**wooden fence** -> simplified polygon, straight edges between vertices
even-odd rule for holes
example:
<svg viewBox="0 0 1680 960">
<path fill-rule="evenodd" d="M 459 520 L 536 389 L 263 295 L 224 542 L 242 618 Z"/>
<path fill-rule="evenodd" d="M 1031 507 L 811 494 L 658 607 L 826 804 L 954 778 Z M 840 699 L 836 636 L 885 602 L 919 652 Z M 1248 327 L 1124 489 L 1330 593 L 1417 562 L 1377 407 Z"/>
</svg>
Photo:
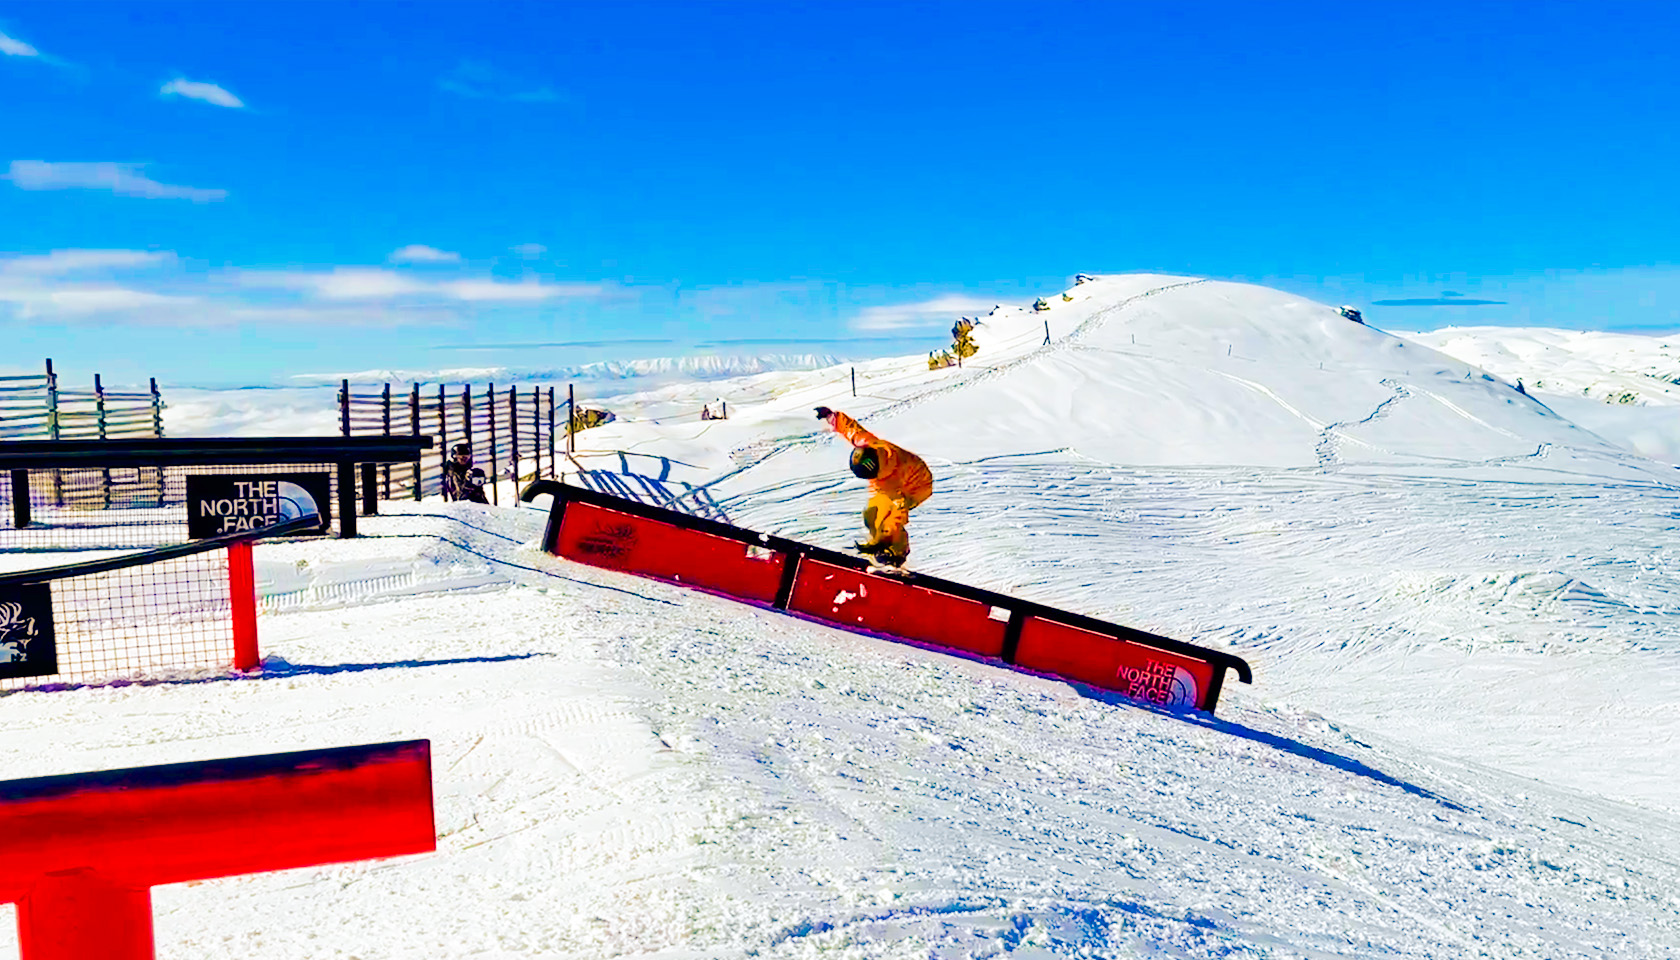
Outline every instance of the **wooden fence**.
<svg viewBox="0 0 1680 960">
<path fill-rule="evenodd" d="M 441 493 L 443 468 L 454 445 L 468 442 L 472 447 L 476 463 L 492 481 L 486 490 L 494 502 L 499 502 L 496 480 L 522 482 L 556 475 L 557 400 L 554 388 L 509 386 L 499 391 L 493 383 L 481 388 L 469 384 L 425 386 L 418 384 L 393 392 L 391 384 L 352 392 L 349 380 L 342 380 L 339 396 L 341 434 L 345 436 L 429 435 L 435 438 L 431 456 L 411 464 L 381 465 L 378 480 L 381 499 L 409 496 L 416 500 Z"/>
<path fill-rule="evenodd" d="M 92 391 L 61 388 L 51 360 L 46 360 L 44 375 L 0 376 L 0 440 L 161 438 L 163 434 L 161 397 L 155 377 L 150 381 L 150 392 L 120 392 L 105 390 L 101 376 L 95 373 Z"/>
</svg>

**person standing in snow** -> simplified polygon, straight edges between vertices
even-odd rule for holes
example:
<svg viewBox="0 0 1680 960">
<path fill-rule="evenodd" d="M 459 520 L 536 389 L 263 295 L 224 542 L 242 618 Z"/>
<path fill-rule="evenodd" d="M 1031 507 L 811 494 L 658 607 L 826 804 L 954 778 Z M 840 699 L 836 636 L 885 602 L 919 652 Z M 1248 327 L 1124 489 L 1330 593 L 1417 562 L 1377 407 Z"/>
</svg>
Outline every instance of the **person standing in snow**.
<svg viewBox="0 0 1680 960">
<path fill-rule="evenodd" d="M 458 444 L 452 450 L 452 457 L 445 467 L 443 478 L 443 494 L 446 501 L 468 501 L 480 503 L 488 503 L 484 490 L 486 479 L 483 469 L 473 467 L 473 456 L 469 444 Z"/>
<path fill-rule="evenodd" d="M 879 564 L 903 567 L 910 549 L 907 528 L 910 511 L 928 499 L 933 493 L 933 477 L 925 462 L 917 455 L 875 436 L 846 414 L 819 406 L 815 415 L 853 446 L 849 464 L 854 474 L 868 481 L 872 492 L 863 512 L 863 521 L 870 537 L 855 544 L 856 549 L 875 558 Z"/>
</svg>

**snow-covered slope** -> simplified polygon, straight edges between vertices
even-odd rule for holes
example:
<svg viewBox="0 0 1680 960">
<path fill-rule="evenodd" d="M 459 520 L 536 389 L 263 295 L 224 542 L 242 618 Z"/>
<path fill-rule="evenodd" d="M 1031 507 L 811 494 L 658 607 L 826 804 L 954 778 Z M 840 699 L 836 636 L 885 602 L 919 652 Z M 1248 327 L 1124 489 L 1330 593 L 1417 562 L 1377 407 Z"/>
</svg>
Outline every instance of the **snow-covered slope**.
<svg viewBox="0 0 1680 960">
<path fill-rule="evenodd" d="M 1629 450 L 1673 465 L 1680 462 L 1680 337 L 1546 329 L 1470 327 L 1404 334 L 1407 338 L 1435 348 L 1514 382 L 1520 378 L 1528 392 L 1563 416 Z"/>
<path fill-rule="evenodd" d="M 937 495 L 915 512 L 913 566 L 1238 652 L 1255 666 L 1255 686 L 1229 685 L 1217 719 L 1164 713 L 990 665 L 843 633 L 690 591 L 555 560 L 530 548 L 545 522 L 540 510 L 400 503 L 362 522 L 367 539 L 262 545 L 266 676 L 0 694 L 0 771 L 19 776 L 415 737 L 432 739 L 440 848 L 436 855 L 160 888 L 155 894 L 161 957 L 969 958 L 1670 958 L 1680 955 L 1680 715 L 1680 568 L 1675 545 L 1679 474 L 1604 441 L 1471 367 L 1274 290 L 1173 277 L 1119 276 L 1076 285 L 1043 312 L 1005 307 L 982 319 L 979 353 L 960 369 L 928 370 L 918 357 L 877 360 L 846 367 L 666 386 L 613 400 L 621 420 L 578 436 L 591 468 L 665 472 L 699 484 L 741 523 L 837 545 L 853 536 L 864 492 L 811 408 L 837 406 L 931 459 Z M 697 421 L 698 401 L 729 400 L 729 421 Z"/>
</svg>

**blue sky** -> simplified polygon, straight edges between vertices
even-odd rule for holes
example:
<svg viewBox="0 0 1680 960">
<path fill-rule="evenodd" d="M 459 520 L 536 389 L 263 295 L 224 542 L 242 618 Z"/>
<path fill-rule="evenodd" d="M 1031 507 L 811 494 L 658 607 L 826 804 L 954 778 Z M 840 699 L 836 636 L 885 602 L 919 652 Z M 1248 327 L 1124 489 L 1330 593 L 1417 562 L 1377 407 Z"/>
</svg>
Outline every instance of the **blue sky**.
<svg viewBox="0 0 1680 960">
<path fill-rule="evenodd" d="M 1680 6 L 1668 4 L 954 4 L 878 3 L 207 4 L 0 3 L 0 367 L 34 369 L 48 355 L 66 370 L 184 382 L 267 382 L 300 373 L 498 363 L 552 367 L 604 358 L 696 352 L 877 354 L 932 349 L 957 315 L 1062 289 L 1075 272 L 1161 271 L 1264 282 L 1334 303 L 1360 304 L 1376 324 L 1411 330 L 1465 322 L 1663 330 L 1680 329 L 1680 191 L 1674 187 Z M 1374 306 L 1375 301 L 1454 298 L 1504 301 L 1473 306 Z"/>
</svg>

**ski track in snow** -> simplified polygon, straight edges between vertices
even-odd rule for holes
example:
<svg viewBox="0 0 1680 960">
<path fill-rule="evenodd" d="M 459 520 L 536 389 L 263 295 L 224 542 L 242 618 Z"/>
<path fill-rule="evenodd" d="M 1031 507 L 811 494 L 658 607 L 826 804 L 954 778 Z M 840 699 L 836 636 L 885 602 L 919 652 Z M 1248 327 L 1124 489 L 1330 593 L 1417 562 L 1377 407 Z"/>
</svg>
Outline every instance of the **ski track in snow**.
<svg viewBox="0 0 1680 960">
<path fill-rule="evenodd" d="M 162 887 L 153 892 L 160 957 L 426 957 L 955 958 L 1672 958 L 1680 953 L 1680 821 L 1672 804 L 1680 761 L 1680 586 L 1673 543 L 1680 493 L 1633 461 L 1625 478 L 1583 482 L 1542 443 L 1499 480 L 1464 475 L 1502 459 L 1417 455 L 1397 470 L 1342 455 L 1389 449 L 1367 431 L 1430 401 L 1512 451 L 1528 440 L 1479 409 L 1422 395 L 1415 381 L 1383 381 L 1391 395 L 1331 419 L 1301 408 L 1274 379 L 1243 375 L 1314 426 L 1311 467 L 1117 466 L 1056 444 L 935 463 L 939 490 L 915 515 L 913 564 L 931 572 L 1237 652 L 1254 664 L 1256 685 L 1228 684 L 1218 717 L 1158 710 L 994 664 L 852 634 L 695 592 L 560 561 L 537 551 L 545 510 L 390 503 L 356 541 L 300 540 L 257 547 L 266 671 L 259 679 L 210 675 L 0 695 L 0 762 L 10 778 L 418 737 L 432 740 L 438 853 Z M 736 523 L 822 543 L 846 543 L 863 497 L 849 474 L 762 469 L 827 448 L 773 420 L 714 489 Z M 1077 356 L 1125 306 L 1180 284 L 1157 285 L 1091 315 L 1045 352 Z M 912 411 L 923 375 L 869 372 L 875 413 Z M 842 383 L 825 372 L 771 391 L 788 410 L 839 399 Z M 935 389 L 978 392 L 1003 373 L 977 369 Z M 17 954 L 12 925 L 0 921 L 0 956 Z"/>
</svg>

